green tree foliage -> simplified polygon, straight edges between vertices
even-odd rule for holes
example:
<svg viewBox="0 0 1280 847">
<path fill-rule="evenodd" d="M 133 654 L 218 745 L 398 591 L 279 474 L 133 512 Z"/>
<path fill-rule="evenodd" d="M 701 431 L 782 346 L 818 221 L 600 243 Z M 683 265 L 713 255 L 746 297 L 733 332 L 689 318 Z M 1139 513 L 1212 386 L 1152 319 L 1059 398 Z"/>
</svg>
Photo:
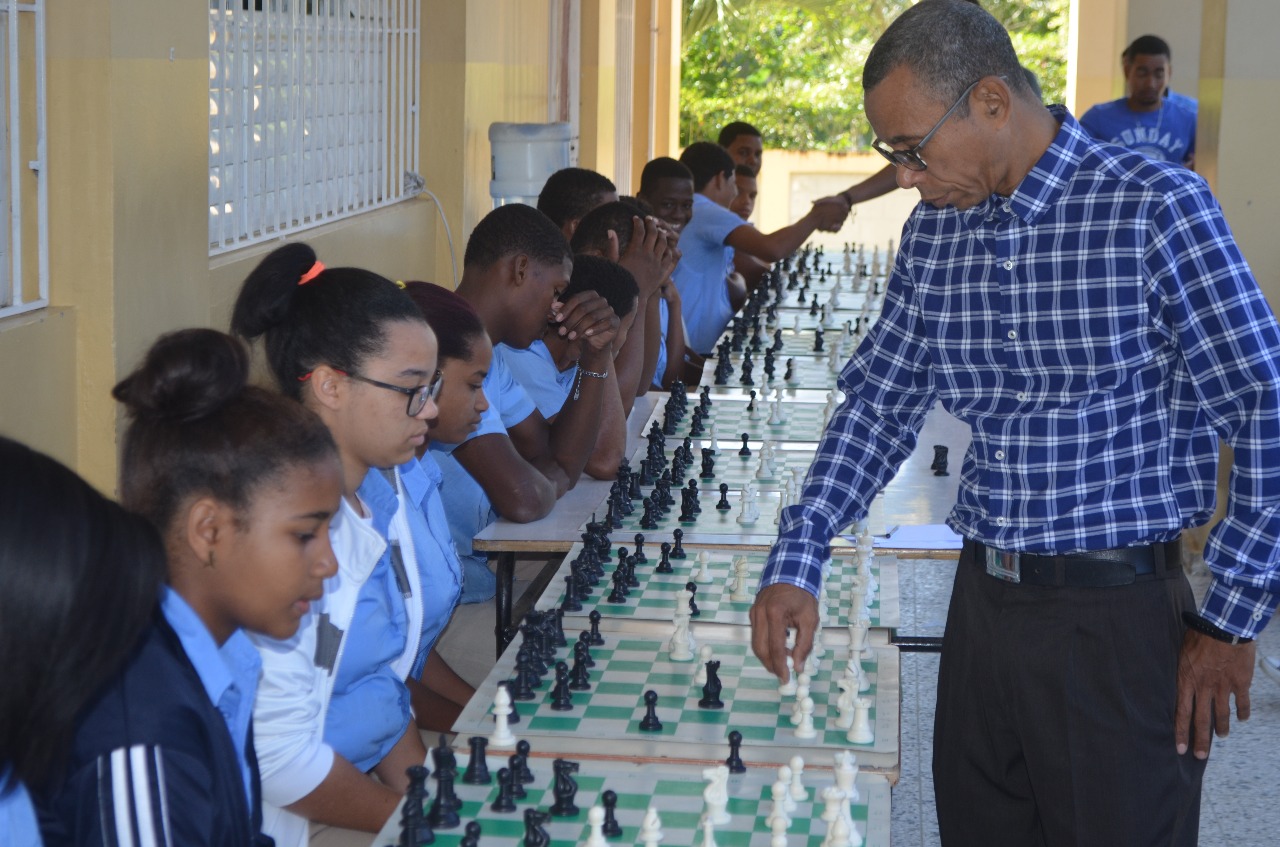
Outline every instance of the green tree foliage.
<svg viewBox="0 0 1280 847">
<path fill-rule="evenodd" d="M 867 149 L 872 133 L 864 115 L 861 70 L 874 41 L 895 17 L 912 4 L 906 0 L 685 0 L 685 27 L 682 63 L 680 144 L 716 139 L 720 127 L 733 120 L 747 120 L 762 130 L 768 148 L 841 152 Z M 1068 0 L 983 0 L 983 6 L 1009 28 L 1015 48 L 1022 60 L 1040 79 L 1047 103 L 1064 102 Z"/>
</svg>

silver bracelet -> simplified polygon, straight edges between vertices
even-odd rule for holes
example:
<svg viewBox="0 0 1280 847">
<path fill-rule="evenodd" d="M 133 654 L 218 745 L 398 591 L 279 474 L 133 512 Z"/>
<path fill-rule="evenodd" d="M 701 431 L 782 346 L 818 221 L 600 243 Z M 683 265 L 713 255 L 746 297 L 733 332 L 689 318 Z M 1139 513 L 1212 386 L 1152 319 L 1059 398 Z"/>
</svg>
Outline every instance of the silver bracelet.
<svg viewBox="0 0 1280 847">
<path fill-rule="evenodd" d="M 582 377 L 586 376 L 597 379 L 608 379 L 609 373 L 607 370 L 603 373 L 591 371 L 579 366 L 578 373 L 575 383 L 573 398 L 575 400 L 579 399 L 580 394 L 581 382 Z"/>
</svg>

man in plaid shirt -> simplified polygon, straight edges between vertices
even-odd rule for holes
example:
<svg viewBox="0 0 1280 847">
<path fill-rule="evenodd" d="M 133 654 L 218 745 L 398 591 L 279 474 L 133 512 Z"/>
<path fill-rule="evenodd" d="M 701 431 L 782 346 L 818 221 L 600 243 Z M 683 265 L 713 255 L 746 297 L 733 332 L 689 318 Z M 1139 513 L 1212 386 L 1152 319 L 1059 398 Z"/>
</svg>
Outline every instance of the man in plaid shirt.
<svg viewBox="0 0 1280 847">
<path fill-rule="evenodd" d="M 939 679 L 933 762 L 943 844 L 1195 844 L 1201 780 L 1213 729 L 1226 735 L 1232 695 L 1240 720 L 1248 717 L 1255 637 L 1280 602 L 1280 478 L 1268 457 L 1280 444 L 1280 330 L 1204 181 L 1195 174 L 1092 139 L 1062 107 L 1045 108 L 1027 85 L 1006 31 L 984 11 L 962 0 L 923 0 L 892 24 L 870 54 L 864 73 L 867 115 L 902 187 L 918 189 L 922 199 L 904 229 L 881 318 L 840 376 L 846 399 L 824 435 L 799 505 L 787 509 L 752 612 L 754 649 L 766 666 L 785 677 L 785 629 L 797 628 L 796 667 L 812 646 L 820 565 L 831 537 L 861 515 L 911 451 L 926 413 L 936 400 L 973 429 L 958 498 L 948 523 L 965 538 L 948 618 Z M 1211 533 L 1205 555 L 1214 579 L 1198 610 L 1180 565 L 1178 535 L 1209 520 L 1214 506 L 1218 437 L 1236 448 L 1227 517 Z"/>
</svg>

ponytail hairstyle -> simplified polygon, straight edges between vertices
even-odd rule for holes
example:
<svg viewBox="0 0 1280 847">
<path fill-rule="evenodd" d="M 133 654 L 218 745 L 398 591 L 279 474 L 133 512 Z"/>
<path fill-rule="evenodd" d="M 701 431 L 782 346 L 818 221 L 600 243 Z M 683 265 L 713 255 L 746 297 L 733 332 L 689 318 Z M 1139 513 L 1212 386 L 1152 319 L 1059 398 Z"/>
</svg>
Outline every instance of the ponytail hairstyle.
<svg viewBox="0 0 1280 847">
<path fill-rule="evenodd" d="M 426 282 L 415 281 L 406 283 L 405 290 L 435 334 L 438 342 L 438 357 L 442 364 L 447 359 L 468 360 L 474 354 L 473 344 L 478 337 L 486 335 L 486 331 L 478 314 L 470 302 L 455 292 L 438 285 Z"/>
<path fill-rule="evenodd" d="M 164 548 L 154 526 L 104 497 L 63 465 L 10 439 L 0 437 L 0 572 L 0 662 L 5 678 L 0 688 L 0 763 L 11 765 L 18 778 L 38 791 L 51 786 L 63 767 L 74 733 L 76 716 L 125 663 L 155 613 L 157 597 L 166 572 Z"/>
<path fill-rule="evenodd" d="M 268 363 L 283 394 L 297 401 L 302 398 L 302 379 L 321 363 L 349 373 L 357 373 L 365 360 L 386 350 L 386 324 L 395 321 L 424 322 L 420 311 L 397 284 L 373 272 L 356 268 L 325 268 L 317 262 L 315 252 L 305 243 L 289 243 L 270 253 L 247 277 L 236 300 L 231 321 L 232 333 L 251 342 L 264 335 Z"/>
<path fill-rule="evenodd" d="M 248 384 L 249 356 L 245 346 L 236 339 L 213 329 L 186 329 L 162 336 L 151 348 L 141 365 L 113 389 L 113 396 L 124 405 L 130 422 L 124 436 L 120 487 L 123 506 L 146 517 L 166 537 L 184 504 L 193 497 L 208 496 L 226 504 L 244 517 L 259 485 L 277 478 L 288 468 L 336 459 L 337 449 L 325 424 L 308 409 L 271 391 Z"/>
</svg>

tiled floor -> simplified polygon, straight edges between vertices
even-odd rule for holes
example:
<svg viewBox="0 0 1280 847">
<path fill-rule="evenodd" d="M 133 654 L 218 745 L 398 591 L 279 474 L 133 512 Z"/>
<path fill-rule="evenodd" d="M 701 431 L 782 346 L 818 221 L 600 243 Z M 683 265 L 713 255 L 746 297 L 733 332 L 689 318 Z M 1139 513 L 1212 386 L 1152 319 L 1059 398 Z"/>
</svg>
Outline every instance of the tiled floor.
<svg viewBox="0 0 1280 847">
<path fill-rule="evenodd" d="M 1205 779 L 1200 844 L 1204 847 L 1262 847 L 1280 842 L 1280 686 L 1258 671 L 1252 689 L 1252 718 L 1246 723 L 1233 722 L 1231 733 L 1226 739 L 1216 739 Z M 897 847 L 935 847 L 939 844 L 930 767 L 938 655 L 925 653 L 904 653 L 901 660 L 903 701 L 901 778 L 893 793 L 893 844 Z M 941 635 L 955 565 L 930 560 L 903 560 L 900 572 L 904 633 Z M 440 650 L 461 674 L 476 684 L 482 680 L 492 665 L 493 604 L 482 604 L 460 608 L 442 641 Z M 1259 638 L 1258 655 L 1280 655 L 1280 625 L 1274 625 Z M 518 563 L 516 596 L 537 573 L 542 561 Z"/>
</svg>

